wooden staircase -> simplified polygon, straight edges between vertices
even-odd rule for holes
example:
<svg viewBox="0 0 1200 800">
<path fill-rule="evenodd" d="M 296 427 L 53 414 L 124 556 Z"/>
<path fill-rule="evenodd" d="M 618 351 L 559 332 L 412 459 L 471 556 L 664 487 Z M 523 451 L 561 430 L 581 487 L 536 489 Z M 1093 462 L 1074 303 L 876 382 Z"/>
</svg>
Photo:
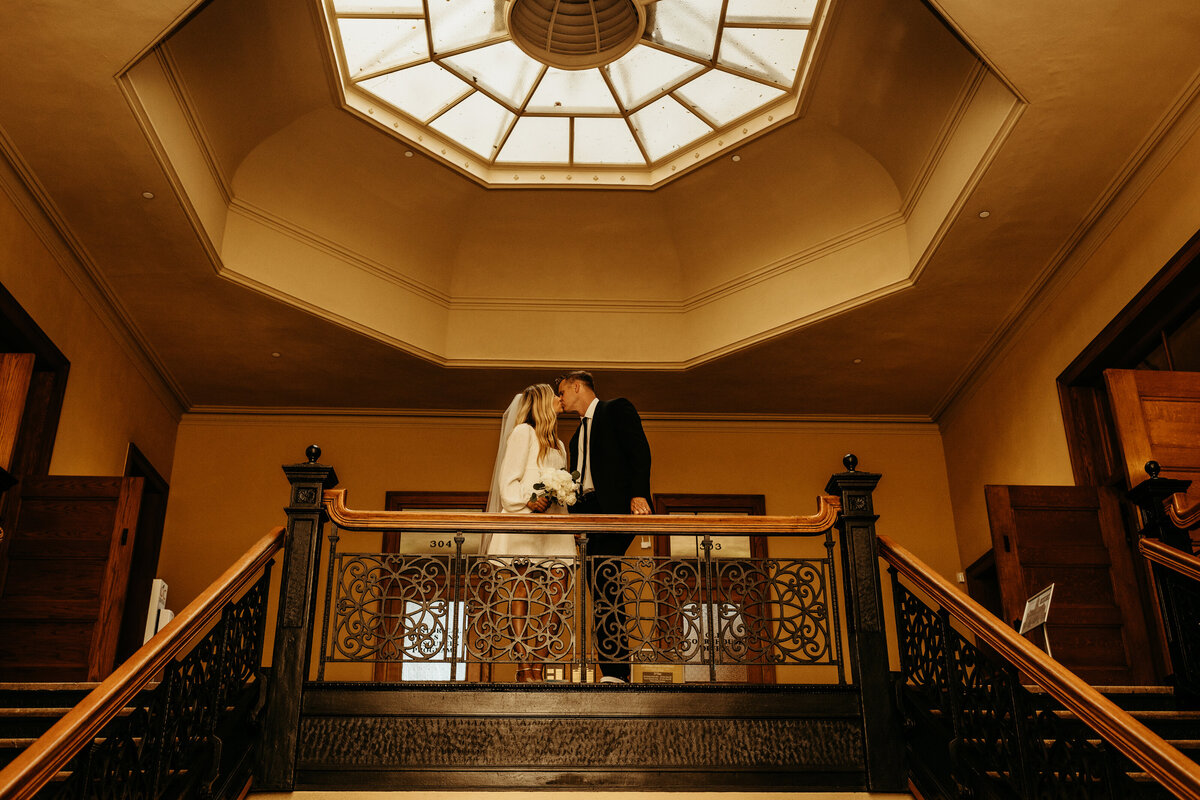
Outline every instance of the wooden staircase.
<svg viewBox="0 0 1200 800">
<path fill-rule="evenodd" d="M 1179 702 L 1172 688 L 1163 686 L 1101 686 L 1096 688 L 1136 719 L 1168 742 L 1191 760 L 1200 762 L 1200 707 Z M 1127 773 L 1141 785 L 1150 781 L 1146 774 L 1135 768 Z M 1074 716 L 1070 711 L 1060 711 L 1060 717 L 1073 720 Z M 1163 789 L 1162 797 L 1172 796 Z"/>
<path fill-rule="evenodd" d="M 45 683 L 23 682 L 19 683 L 0 683 L 0 768 L 8 764 L 80 701 L 98 684 L 93 682 Z M 68 776 L 70 772 L 60 772 L 53 782 L 45 787 L 43 794 L 50 792 L 56 784 Z"/>
</svg>

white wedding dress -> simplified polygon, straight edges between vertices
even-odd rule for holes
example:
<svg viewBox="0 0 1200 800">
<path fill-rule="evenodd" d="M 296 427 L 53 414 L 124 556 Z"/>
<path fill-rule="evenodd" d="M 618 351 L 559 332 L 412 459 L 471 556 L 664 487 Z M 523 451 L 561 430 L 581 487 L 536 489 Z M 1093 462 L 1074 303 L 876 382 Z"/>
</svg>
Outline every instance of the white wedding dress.
<svg viewBox="0 0 1200 800">
<path fill-rule="evenodd" d="M 527 422 L 515 426 L 508 438 L 503 457 L 499 465 L 495 489 L 499 497 L 499 512 L 533 514 L 527 503 L 534 492 L 533 485 L 539 482 L 539 468 L 566 469 L 568 463 L 565 445 L 560 442 L 558 449 L 548 451 L 539 465 L 538 460 L 538 443 L 534 429 Z M 499 556 L 518 555 L 555 556 L 569 558 L 575 554 L 574 534 L 563 533 L 503 532 L 493 534 L 487 546 L 487 553 Z M 546 514 L 565 514 L 567 509 L 554 502 L 547 510 Z"/>
</svg>

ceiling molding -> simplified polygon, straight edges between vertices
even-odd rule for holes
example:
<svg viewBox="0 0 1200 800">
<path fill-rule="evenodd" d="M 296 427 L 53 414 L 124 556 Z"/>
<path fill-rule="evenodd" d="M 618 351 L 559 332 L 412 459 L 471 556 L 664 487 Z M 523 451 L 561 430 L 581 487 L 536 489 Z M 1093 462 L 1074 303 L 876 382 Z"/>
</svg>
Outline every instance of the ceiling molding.
<svg viewBox="0 0 1200 800">
<path fill-rule="evenodd" d="M 0 186 L 60 268 L 111 335 L 167 411 L 177 420 L 189 405 L 186 394 L 164 365 L 103 277 L 89 254 L 32 170 L 20 155 L 6 130 L 0 125 Z"/>
<path fill-rule="evenodd" d="M 985 150 L 981 159 L 975 164 L 971 174 L 957 195 L 951 207 L 942 219 L 936 231 L 913 266 L 910 281 L 915 284 L 937 251 L 969 200 L 973 195 L 1028 108 L 1027 104 L 1014 97 L 1014 103 Z M 975 96 L 982 84 L 987 72 L 976 72 L 971 87 L 971 96 Z M 934 170 L 930 170 L 923 180 L 928 181 Z M 961 116 L 954 121 L 955 130 L 961 121 Z M 945 151 L 944 146 L 938 157 L 938 164 Z"/>
<path fill-rule="evenodd" d="M 903 195 L 900 208 L 900 215 L 907 221 L 945 154 L 949 144 L 988 74 L 986 67 L 980 60 L 968 73 L 928 152 L 921 166 Z"/>
<path fill-rule="evenodd" d="M 308 424 L 321 426 L 496 429 L 502 410 L 431 410 L 319 408 L 258 408 L 231 406 L 198 406 L 187 413 L 180 422 L 181 426 L 241 425 L 278 427 Z M 697 432 L 715 433 L 741 431 L 860 433 L 896 435 L 940 436 L 940 429 L 929 417 L 913 415 L 878 415 L 868 416 L 693 413 L 640 413 L 645 428 L 650 431 Z M 570 425 L 577 421 L 570 416 L 560 418 L 559 425 Z"/>
<path fill-rule="evenodd" d="M 386 265 L 319 234 L 306 227 L 291 222 L 247 201 L 235 197 L 228 204 L 229 213 L 239 215 L 313 249 L 335 258 L 350 266 L 395 285 L 445 309 L 454 308 L 453 298 L 446 293 L 426 284 L 403 275 Z M 226 272 L 237 272 L 223 263 L 220 270 L 224 278 Z"/>
<path fill-rule="evenodd" d="M 232 184 L 221 164 L 202 120 L 195 110 L 195 103 L 178 67 L 177 62 L 167 43 L 156 49 L 152 53 L 158 62 L 165 78 L 181 110 L 207 168 L 225 204 L 229 205 L 233 198 Z"/>
<path fill-rule="evenodd" d="M 939 0 L 921 0 L 925 5 L 930 8 L 964 46 L 982 62 L 987 65 L 988 69 L 1013 93 L 1022 104 L 1027 105 L 1029 101 L 1016 85 L 1007 75 L 957 22 L 953 16 L 949 14 Z"/>
<path fill-rule="evenodd" d="M 1198 69 L 1099 197 L 1081 223 L 1057 251 L 1004 321 L 1000 324 L 934 407 L 931 417 L 940 423 L 951 413 L 955 404 L 974 395 L 1046 307 L 1056 299 L 1108 238 L 1158 176 L 1166 169 L 1179 151 L 1200 128 L 1200 73 Z"/>
</svg>

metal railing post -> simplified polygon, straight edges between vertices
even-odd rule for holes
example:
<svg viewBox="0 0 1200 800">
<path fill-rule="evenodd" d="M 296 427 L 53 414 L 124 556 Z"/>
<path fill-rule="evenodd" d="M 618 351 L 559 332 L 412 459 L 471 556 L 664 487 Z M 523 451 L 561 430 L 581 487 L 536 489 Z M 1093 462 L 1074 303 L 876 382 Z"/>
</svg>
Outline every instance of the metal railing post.
<svg viewBox="0 0 1200 800">
<path fill-rule="evenodd" d="M 878 518 L 873 512 L 872 493 L 882 475 L 855 471 L 859 459 L 848 454 L 842 461 L 847 471 L 832 475 L 824 490 L 841 498 L 841 511 L 836 525 L 841 533 L 848 605 L 847 618 L 850 630 L 849 642 L 855 680 L 859 686 L 863 716 L 868 790 L 876 792 L 900 792 L 906 788 L 902 729 L 890 685 L 890 678 L 875 524 Z"/>
<path fill-rule="evenodd" d="M 323 492 L 338 485 L 334 467 L 317 463 L 322 451 L 313 444 L 306 449 L 307 462 L 282 467 L 291 485 L 290 501 L 286 509 L 287 525 L 278 616 L 262 738 L 271 745 L 260 748 L 255 769 L 255 787 L 261 791 L 292 791 L 294 784 L 303 682 L 309 669 L 322 528 L 325 518 L 322 500 Z"/>
</svg>

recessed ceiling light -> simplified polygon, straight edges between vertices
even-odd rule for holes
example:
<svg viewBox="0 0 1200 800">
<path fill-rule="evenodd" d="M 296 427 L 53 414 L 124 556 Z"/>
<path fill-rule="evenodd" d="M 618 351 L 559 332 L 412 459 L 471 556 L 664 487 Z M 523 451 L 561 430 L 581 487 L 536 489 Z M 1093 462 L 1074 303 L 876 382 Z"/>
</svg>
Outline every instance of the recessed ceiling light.
<svg viewBox="0 0 1200 800">
<path fill-rule="evenodd" d="M 155 196 L 153 192 L 147 191 L 142 192 L 142 197 L 146 199 L 154 199 Z"/>
<path fill-rule="evenodd" d="M 984 210 L 979 212 L 978 216 L 981 218 L 986 218 L 990 217 L 990 211 Z"/>
<path fill-rule="evenodd" d="M 736 162 L 740 162 L 742 156 L 734 154 L 731 158 L 732 161 Z"/>
<path fill-rule="evenodd" d="M 281 353 L 277 352 L 272 352 L 271 355 L 273 358 L 277 358 L 281 357 Z"/>
<path fill-rule="evenodd" d="M 862 358 L 856 358 L 851 362 L 854 364 L 861 364 L 863 360 Z"/>
<path fill-rule="evenodd" d="M 414 155 L 413 151 L 409 150 L 404 151 L 404 155 L 406 158 L 410 158 Z"/>
</svg>

